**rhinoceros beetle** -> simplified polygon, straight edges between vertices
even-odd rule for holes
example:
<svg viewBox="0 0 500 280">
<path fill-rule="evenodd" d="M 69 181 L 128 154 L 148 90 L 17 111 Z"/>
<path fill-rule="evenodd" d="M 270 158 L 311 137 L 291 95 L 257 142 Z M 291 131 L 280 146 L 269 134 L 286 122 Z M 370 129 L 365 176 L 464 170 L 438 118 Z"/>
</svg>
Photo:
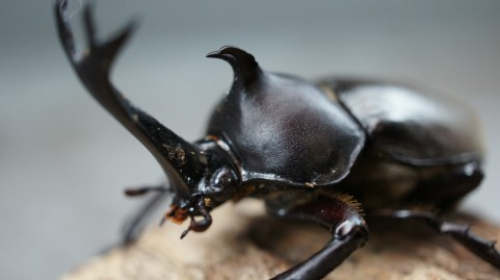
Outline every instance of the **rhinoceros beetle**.
<svg viewBox="0 0 500 280">
<path fill-rule="evenodd" d="M 145 146 L 161 165 L 169 180 L 169 185 L 126 190 L 126 195 L 139 195 L 154 191 L 156 195 L 130 225 L 124 239 L 126 243 L 134 242 L 140 230 L 140 223 L 153 206 L 167 196 L 172 198 L 171 209 L 164 217 L 179 223 L 190 218 L 190 223 L 182 238 L 190 231 L 203 232 L 212 224 L 211 211 L 228 200 L 238 200 L 243 197 L 263 198 L 269 213 L 279 217 L 317 222 L 332 233 L 332 238 L 319 252 L 272 279 L 318 279 L 326 275 L 368 240 L 368 227 L 364 217 L 383 217 L 395 220 L 415 220 L 439 233 L 448 234 L 481 258 L 500 269 L 500 255 L 493 243 L 471 234 L 469 226 L 447 222 L 441 218 L 441 214 L 452 209 L 462 197 L 478 186 L 483 177 L 481 166 L 483 151 L 475 116 L 466 106 L 440 96 L 397 84 L 369 80 L 328 78 L 312 83 L 293 76 L 266 72 L 261 69 L 252 55 L 239 48 L 226 46 L 206 56 L 227 61 L 234 71 L 234 80 L 230 91 L 218 105 L 210 119 L 205 136 L 197 142 L 189 143 L 135 106 L 110 83 L 109 75 L 113 60 L 128 39 L 135 25 L 130 23 L 117 37 L 101 43 L 96 38 L 91 9 L 87 4 L 84 10 L 84 24 L 89 46 L 85 52 L 77 52 L 68 19 L 65 0 L 57 0 L 56 5 L 57 27 L 63 47 L 73 67 L 89 93 Z"/>
</svg>

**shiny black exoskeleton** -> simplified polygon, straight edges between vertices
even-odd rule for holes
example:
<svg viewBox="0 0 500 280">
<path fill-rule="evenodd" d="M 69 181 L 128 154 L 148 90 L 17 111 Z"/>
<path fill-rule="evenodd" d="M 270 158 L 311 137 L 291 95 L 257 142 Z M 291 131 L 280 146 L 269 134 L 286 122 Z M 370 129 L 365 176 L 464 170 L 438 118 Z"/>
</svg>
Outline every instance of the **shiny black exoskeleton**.
<svg viewBox="0 0 500 280">
<path fill-rule="evenodd" d="M 364 216 L 371 218 L 409 219 L 419 221 L 438 232 L 449 234 L 481 258 L 500 269 L 500 255 L 492 242 L 487 242 L 469 232 L 469 227 L 446 222 L 438 215 L 452 208 L 465 195 L 478 186 L 482 178 L 481 165 L 483 150 L 475 117 L 468 108 L 454 101 L 406 87 L 382 82 L 342 79 L 326 79 L 311 83 L 292 76 L 265 72 L 260 68 L 252 55 L 238 48 L 227 46 L 207 55 L 227 61 L 234 70 L 234 80 L 230 91 L 215 109 L 208 126 L 206 136 L 194 143 L 189 143 L 125 99 L 109 81 L 110 68 L 115 57 L 131 33 L 134 25 L 130 25 L 114 39 L 104 42 L 96 41 L 90 6 L 85 8 L 84 19 L 89 46 L 85 52 L 77 52 L 66 14 L 66 1 L 58 0 L 56 4 L 57 25 L 62 44 L 74 69 L 92 96 L 146 146 L 161 165 L 169 179 L 169 186 L 147 187 L 125 191 L 129 195 L 138 195 L 153 191 L 158 193 L 129 226 L 124 242 L 133 242 L 141 229 L 140 224 L 152 207 L 167 196 L 172 198 L 171 209 L 164 218 L 181 222 L 190 217 L 191 222 L 183 237 L 190 231 L 206 231 L 212 223 L 210 212 L 223 202 L 248 197 L 263 198 L 269 212 L 279 217 L 315 221 L 330 231 L 334 237 L 319 252 L 273 279 L 318 279 L 330 272 L 368 239 L 368 228 Z"/>
</svg>

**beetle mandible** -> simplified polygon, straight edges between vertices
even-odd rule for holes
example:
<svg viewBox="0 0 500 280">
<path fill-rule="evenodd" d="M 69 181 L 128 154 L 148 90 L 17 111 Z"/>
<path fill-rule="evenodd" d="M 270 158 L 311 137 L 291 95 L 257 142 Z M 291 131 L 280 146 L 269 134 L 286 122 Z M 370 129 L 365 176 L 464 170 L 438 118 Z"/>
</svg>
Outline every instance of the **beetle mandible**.
<svg viewBox="0 0 500 280">
<path fill-rule="evenodd" d="M 179 222 L 190 219 L 190 223 L 181 238 L 190 231 L 201 232 L 207 230 L 212 222 L 210 212 L 224 202 L 246 196 L 263 199 L 269 212 L 279 217 L 317 222 L 332 233 L 332 239 L 317 253 L 272 279 L 318 279 L 326 275 L 368 240 L 368 227 L 362 212 L 367 216 L 419 221 L 439 233 L 448 234 L 481 258 L 500 269 L 500 253 L 488 242 L 470 233 L 469 226 L 445 222 L 439 215 L 452 209 L 462 197 L 478 186 L 483 177 L 481 166 L 483 151 L 475 116 L 467 107 L 445 98 L 400 85 L 366 80 L 328 78 L 312 84 L 294 76 L 266 72 L 261 69 L 252 55 L 236 47 L 226 46 L 206 56 L 227 61 L 234 71 L 234 81 L 229 92 L 215 110 L 209 122 L 206 136 L 190 144 L 124 98 L 110 82 L 109 75 L 113 60 L 131 34 L 135 24 L 130 24 L 116 38 L 100 43 L 96 38 L 90 5 L 84 8 L 84 24 L 89 45 L 85 52 L 77 52 L 66 10 L 67 0 L 57 0 L 55 8 L 59 35 L 64 49 L 75 71 L 90 94 L 149 150 L 161 166 L 169 179 L 169 185 L 126 190 L 127 195 L 140 195 L 149 192 L 158 192 L 151 204 L 159 203 L 164 196 L 172 196 L 171 210 L 164 217 Z M 139 224 L 150 209 L 149 204 L 130 226 L 125 237 L 125 243 L 133 242 L 140 230 Z M 413 208 L 415 204 L 432 206 L 432 211 Z"/>
</svg>

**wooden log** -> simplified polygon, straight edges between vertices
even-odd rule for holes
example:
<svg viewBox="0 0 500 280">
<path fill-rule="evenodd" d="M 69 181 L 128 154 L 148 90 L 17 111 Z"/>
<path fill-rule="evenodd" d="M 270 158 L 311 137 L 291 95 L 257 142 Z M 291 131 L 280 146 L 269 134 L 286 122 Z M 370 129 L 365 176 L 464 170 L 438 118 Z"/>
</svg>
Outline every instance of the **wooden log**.
<svg viewBox="0 0 500 280">
<path fill-rule="evenodd" d="M 239 279 L 243 280 L 268 279 L 309 256 L 326 243 L 330 236 L 325 230 L 314 225 L 281 221 L 275 218 L 266 216 L 261 206 L 254 203 L 244 202 L 237 205 L 228 204 L 213 212 L 214 224 L 206 233 L 190 233 L 181 241 L 179 237 L 186 225 L 167 224 L 161 228 L 153 227 L 145 232 L 138 242 L 125 248 L 117 248 L 103 255 L 96 257 L 77 267 L 63 276 L 62 280 L 101 280 L 163 279 L 180 280 Z M 434 279 L 451 280 L 464 279 L 473 280 L 500 279 L 500 271 L 476 257 L 449 237 L 433 234 L 417 225 L 400 224 L 392 227 L 370 224 L 371 235 L 368 244 L 354 253 L 339 267 L 324 279 L 365 279 L 382 280 L 399 279 L 408 280 Z M 500 228 L 463 215 L 459 215 L 453 218 L 468 222 L 474 220 L 473 231 L 489 239 L 500 239 Z"/>
</svg>

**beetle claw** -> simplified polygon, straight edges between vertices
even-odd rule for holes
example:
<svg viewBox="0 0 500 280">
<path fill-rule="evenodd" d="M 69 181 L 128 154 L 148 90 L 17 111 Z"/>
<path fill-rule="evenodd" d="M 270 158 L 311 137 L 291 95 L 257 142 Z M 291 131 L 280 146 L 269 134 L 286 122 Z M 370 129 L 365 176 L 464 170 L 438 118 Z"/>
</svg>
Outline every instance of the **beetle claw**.
<svg viewBox="0 0 500 280">
<path fill-rule="evenodd" d="M 181 240 L 188 234 L 191 229 L 189 227 L 185 230 L 184 230 L 180 237 Z"/>
</svg>

